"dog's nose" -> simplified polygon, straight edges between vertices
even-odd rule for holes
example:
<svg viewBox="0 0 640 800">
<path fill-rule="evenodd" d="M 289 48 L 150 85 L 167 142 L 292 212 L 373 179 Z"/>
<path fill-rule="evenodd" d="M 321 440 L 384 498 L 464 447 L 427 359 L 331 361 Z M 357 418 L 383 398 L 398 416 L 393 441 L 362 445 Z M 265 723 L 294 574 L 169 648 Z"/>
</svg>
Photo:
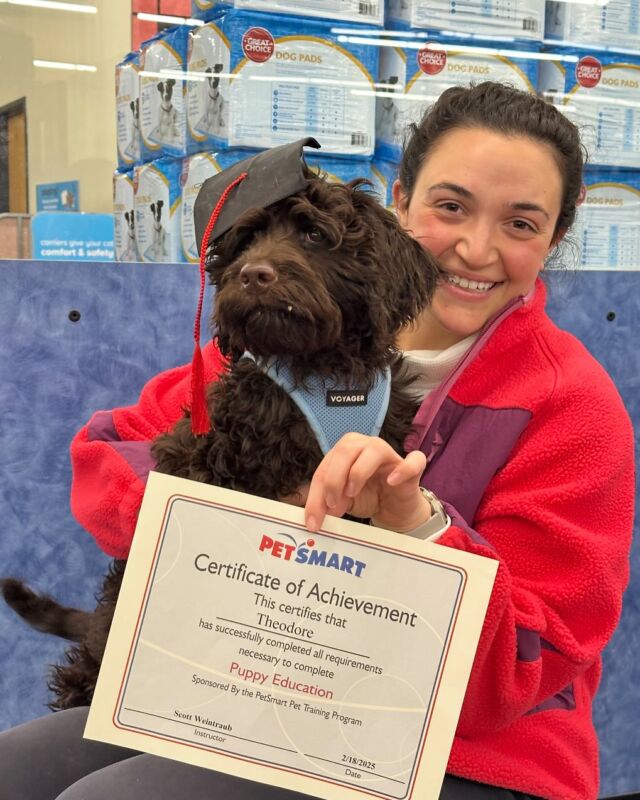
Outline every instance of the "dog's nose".
<svg viewBox="0 0 640 800">
<path fill-rule="evenodd" d="M 264 262 L 256 264 L 245 264 L 239 272 L 241 283 L 244 288 L 256 288 L 261 289 L 276 281 L 277 277 L 274 268 L 269 264 Z"/>
</svg>

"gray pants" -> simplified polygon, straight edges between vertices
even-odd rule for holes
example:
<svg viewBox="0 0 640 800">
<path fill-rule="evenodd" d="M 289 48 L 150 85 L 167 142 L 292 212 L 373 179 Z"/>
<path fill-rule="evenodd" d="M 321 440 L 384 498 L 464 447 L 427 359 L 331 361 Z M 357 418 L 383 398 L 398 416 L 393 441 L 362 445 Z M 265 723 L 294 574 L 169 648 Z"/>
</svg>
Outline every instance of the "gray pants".
<svg viewBox="0 0 640 800">
<path fill-rule="evenodd" d="M 307 796 L 237 778 L 208 770 L 81 738 L 89 709 L 79 708 L 49 715 L 0 733 L 0 800 L 122 800 L 219 800 L 311 800 Z M 524 795 L 447 776 L 439 800 L 528 800 Z"/>
</svg>

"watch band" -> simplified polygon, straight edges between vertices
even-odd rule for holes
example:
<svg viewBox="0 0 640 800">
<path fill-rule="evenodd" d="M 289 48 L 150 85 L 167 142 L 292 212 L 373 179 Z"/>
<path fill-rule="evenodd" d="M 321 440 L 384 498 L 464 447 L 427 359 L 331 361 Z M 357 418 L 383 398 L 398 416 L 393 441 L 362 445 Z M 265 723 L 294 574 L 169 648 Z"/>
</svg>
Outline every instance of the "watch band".
<svg viewBox="0 0 640 800">
<path fill-rule="evenodd" d="M 435 537 L 436 539 L 450 526 L 451 521 L 442 504 L 435 494 L 425 487 L 421 486 L 420 490 L 431 506 L 432 514 L 430 518 L 420 525 L 413 529 L 405 532 L 402 535 L 425 540 Z"/>
<path fill-rule="evenodd" d="M 435 494 L 425 487 L 420 486 L 420 491 L 430 504 L 432 511 L 431 517 L 412 530 L 402 532 L 401 535 L 424 540 L 429 539 L 436 541 L 439 536 L 450 527 L 451 521 L 442 504 Z M 370 524 L 375 525 L 374 519 L 370 519 Z"/>
</svg>

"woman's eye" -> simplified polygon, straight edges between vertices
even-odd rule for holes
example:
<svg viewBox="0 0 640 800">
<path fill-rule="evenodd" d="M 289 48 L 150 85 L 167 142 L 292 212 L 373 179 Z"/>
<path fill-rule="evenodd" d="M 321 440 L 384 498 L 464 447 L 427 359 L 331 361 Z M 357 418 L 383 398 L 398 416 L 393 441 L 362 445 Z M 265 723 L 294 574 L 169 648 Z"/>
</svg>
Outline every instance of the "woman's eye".
<svg viewBox="0 0 640 800">
<path fill-rule="evenodd" d="M 313 228 L 306 232 L 306 239 L 311 242 L 315 244 L 320 243 L 324 241 L 324 236 L 321 231 L 317 228 Z"/>
<path fill-rule="evenodd" d="M 458 212 L 461 208 L 459 204 L 454 202 L 445 202 L 441 203 L 439 207 L 444 210 L 450 212 Z"/>
<path fill-rule="evenodd" d="M 528 231 L 535 232 L 535 227 L 528 222 L 524 220 L 516 220 L 511 224 L 517 229 L 523 231 Z"/>
</svg>

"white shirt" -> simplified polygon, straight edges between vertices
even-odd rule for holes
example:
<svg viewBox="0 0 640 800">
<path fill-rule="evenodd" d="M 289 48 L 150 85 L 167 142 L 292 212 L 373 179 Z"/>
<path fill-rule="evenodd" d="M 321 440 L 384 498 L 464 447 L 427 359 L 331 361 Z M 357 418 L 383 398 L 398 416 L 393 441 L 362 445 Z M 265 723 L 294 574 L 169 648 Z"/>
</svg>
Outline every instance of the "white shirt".
<svg viewBox="0 0 640 800">
<path fill-rule="evenodd" d="M 411 396 L 421 401 L 430 394 L 457 365 L 471 347 L 478 337 L 479 333 L 475 333 L 470 336 L 443 350 L 409 350 L 403 352 L 404 363 L 409 375 L 415 376 L 415 380 L 410 389 Z"/>
</svg>

